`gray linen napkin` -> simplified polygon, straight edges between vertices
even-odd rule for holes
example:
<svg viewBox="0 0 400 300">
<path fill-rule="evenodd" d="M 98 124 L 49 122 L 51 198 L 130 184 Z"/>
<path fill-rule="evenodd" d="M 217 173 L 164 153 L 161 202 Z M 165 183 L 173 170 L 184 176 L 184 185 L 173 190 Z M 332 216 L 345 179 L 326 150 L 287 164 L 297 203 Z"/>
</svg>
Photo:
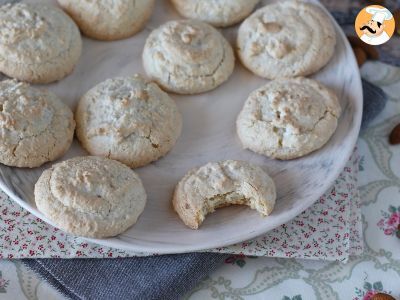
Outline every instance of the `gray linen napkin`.
<svg viewBox="0 0 400 300">
<path fill-rule="evenodd" d="M 363 107 L 363 112 L 361 128 L 362 130 L 368 127 L 368 126 L 377 116 L 384 108 L 388 99 L 386 94 L 381 88 L 374 85 L 366 80 L 362 80 L 364 100 Z"/>
<path fill-rule="evenodd" d="M 155 256 L 148 257 L 102 259 L 28 259 L 22 261 L 61 293 L 71 299 L 127 299 L 142 299 L 151 300 L 161 299 L 165 300 L 181 298 L 184 294 L 192 289 L 212 271 L 222 263 L 226 255 L 202 253 L 188 253 L 190 254 Z"/>
</svg>

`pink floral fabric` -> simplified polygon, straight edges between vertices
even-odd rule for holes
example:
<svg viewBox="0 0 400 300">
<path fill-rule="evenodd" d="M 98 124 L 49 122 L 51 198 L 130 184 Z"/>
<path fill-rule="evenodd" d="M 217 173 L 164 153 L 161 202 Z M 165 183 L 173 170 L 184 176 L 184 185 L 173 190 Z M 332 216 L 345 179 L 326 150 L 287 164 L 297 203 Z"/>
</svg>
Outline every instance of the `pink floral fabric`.
<svg viewBox="0 0 400 300">
<path fill-rule="evenodd" d="M 361 214 L 361 205 L 357 187 L 359 164 L 357 151 L 355 151 L 343 171 L 335 182 L 334 186 L 329 190 L 310 208 L 289 222 L 259 238 L 231 246 L 219 248 L 213 251 L 227 253 L 260 256 L 295 258 L 308 258 L 346 261 L 350 255 L 356 255 L 362 253 L 363 249 Z"/>
<path fill-rule="evenodd" d="M 351 299 L 356 300 L 372 300 L 375 295 L 379 293 L 391 294 L 391 292 L 384 289 L 383 285 L 381 281 L 379 281 L 372 283 L 365 281 L 363 287 L 361 288 L 355 287 L 355 292 L 356 296 Z"/>
<path fill-rule="evenodd" d="M 290 222 L 257 239 L 228 247 L 208 250 L 209 251 L 242 255 L 282 257 L 314 258 L 346 261 L 349 255 L 358 253 L 362 251 L 361 223 L 361 213 L 357 186 L 358 158 L 356 151 L 350 159 L 348 164 L 331 189 L 324 195 L 309 209 Z M 2 192 L 0 192 L 0 258 L 45 258 L 49 257 L 64 258 L 105 258 L 152 255 L 148 253 L 136 253 L 105 247 L 87 242 L 80 238 L 69 235 L 51 226 L 32 215 L 14 202 Z"/>
<path fill-rule="evenodd" d="M 383 230 L 384 234 L 390 236 L 395 235 L 400 238 L 400 205 L 399 207 L 389 206 L 388 210 L 386 211 L 381 211 L 381 213 L 382 217 L 376 225 L 380 228 L 379 229 Z"/>
</svg>

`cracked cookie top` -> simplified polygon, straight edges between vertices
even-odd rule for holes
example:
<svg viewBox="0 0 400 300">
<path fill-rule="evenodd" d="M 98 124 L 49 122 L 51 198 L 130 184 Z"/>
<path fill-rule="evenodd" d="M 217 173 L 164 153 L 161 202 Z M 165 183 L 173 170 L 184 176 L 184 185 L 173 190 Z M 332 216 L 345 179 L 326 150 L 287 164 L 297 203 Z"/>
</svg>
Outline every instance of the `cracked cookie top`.
<svg viewBox="0 0 400 300">
<path fill-rule="evenodd" d="M 244 147 L 264 155 L 280 159 L 290 159 L 302 156 L 320 148 L 328 141 L 336 129 L 341 110 L 339 102 L 336 96 L 321 84 L 314 80 L 302 78 L 294 79 L 281 79 L 270 82 L 250 94 L 237 120 L 237 131 Z"/>
<path fill-rule="evenodd" d="M 232 72 L 234 67 L 234 57 L 232 48 L 225 38 L 215 29 L 211 26 L 203 22 L 192 20 L 182 20 L 178 21 L 171 21 L 166 23 L 152 32 L 146 42 L 143 53 L 143 59 L 144 67 L 148 75 L 158 83 L 166 90 L 183 94 L 191 94 L 204 92 L 213 89 L 221 84 L 228 79 Z"/>
<path fill-rule="evenodd" d="M 226 160 L 221 162 L 209 163 L 201 167 L 195 168 L 189 171 L 176 186 L 173 198 L 173 205 L 175 210 L 186 225 L 193 229 L 197 229 L 204 220 L 206 215 L 218 208 L 236 204 L 247 205 L 251 208 L 257 210 L 261 215 L 266 216 L 270 214 L 275 204 L 276 195 L 275 184 L 268 174 L 259 167 L 243 161 Z"/>
<path fill-rule="evenodd" d="M 17 4 L 13 6 L 10 4 L 0 7 L 0 13 L 2 17 L 0 20 L 0 40 L 2 43 L 10 45 L 15 44 L 23 40 L 33 38 L 40 38 L 48 28 L 48 24 L 46 23 L 45 18 L 41 16 L 35 11 L 31 9 L 25 4 Z"/>
<path fill-rule="evenodd" d="M 124 231 L 135 223 L 145 207 L 146 195 L 143 185 L 138 175 L 126 166 L 116 161 L 100 157 L 87 156 L 73 158 L 54 165 L 43 173 L 35 186 L 35 201 L 38 208 L 41 212 L 60 228 L 76 235 L 99 238 L 113 236 Z"/>
<path fill-rule="evenodd" d="M 318 6 L 300 1 L 280 1 L 260 8 L 244 21 L 239 28 L 237 40 L 238 54 L 243 64 L 251 71 L 259 76 L 270 79 L 289 77 L 305 76 L 314 73 L 327 64 L 333 55 L 336 42 L 336 33 L 330 18 Z"/>
<path fill-rule="evenodd" d="M 0 6 L 0 71 L 11 77 L 21 80 L 36 83 L 46 83 L 58 80 L 70 73 L 80 57 L 81 51 L 81 39 L 78 27 L 75 24 L 63 11 L 53 6 L 38 4 L 30 4 L 18 3 Z"/>
<path fill-rule="evenodd" d="M 26 167 L 36 167 L 48 161 L 52 161 L 63 155 L 69 148 L 72 141 L 75 124 L 71 110 L 55 95 L 49 91 L 36 89 L 26 83 L 22 83 L 12 80 L 0 81 L 0 162 L 9 166 Z"/>
<path fill-rule="evenodd" d="M 221 27 L 229 26 L 239 22 L 250 14 L 259 1 L 260 0 L 210 0 L 206 1 L 202 0 L 170 0 L 181 15 L 187 18 L 199 20 L 206 22 L 214 26 Z"/>
<path fill-rule="evenodd" d="M 90 90 L 81 98 L 75 115 L 77 123 L 77 135 L 83 147 L 90 153 L 118 160 L 133 168 L 143 166 L 163 156 L 173 147 L 181 132 L 182 126 L 182 118 L 174 101 L 154 83 L 146 80 L 138 74 L 133 77 L 120 77 L 106 80 Z"/>
<path fill-rule="evenodd" d="M 153 10 L 155 0 L 137 0 L 133 1 L 119 0 L 58 0 L 59 5 L 71 16 L 85 35 L 92 38 L 100 40 L 114 40 L 126 38 L 133 35 L 140 30 L 141 30 L 150 16 Z"/>
</svg>

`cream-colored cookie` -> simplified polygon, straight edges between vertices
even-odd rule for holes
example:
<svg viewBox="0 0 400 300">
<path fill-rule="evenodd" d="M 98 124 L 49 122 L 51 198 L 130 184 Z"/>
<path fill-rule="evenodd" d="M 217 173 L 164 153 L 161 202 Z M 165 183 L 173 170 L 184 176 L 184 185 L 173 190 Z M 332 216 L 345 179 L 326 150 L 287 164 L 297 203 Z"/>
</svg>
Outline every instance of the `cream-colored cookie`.
<svg viewBox="0 0 400 300">
<path fill-rule="evenodd" d="M 233 51 L 229 43 L 218 31 L 208 24 L 199 21 L 191 20 L 182 20 L 178 21 L 171 21 L 166 23 L 152 32 L 146 42 L 143 53 L 143 59 L 144 67 L 148 75 L 160 85 L 165 90 L 181 94 L 194 94 L 212 90 L 227 80 L 233 71 L 234 67 L 234 56 Z"/>
<path fill-rule="evenodd" d="M 78 27 L 75 24 L 64 12 L 56 7 L 43 4 L 25 4 L 19 3 L 13 5 L 9 4 L 0 6 L 0 71 L 10 77 L 23 81 L 34 83 L 47 83 L 59 80 L 70 74 L 77 63 L 81 54 L 82 42 Z"/>
<path fill-rule="evenodd" d="M 90 90 L 81 98 L 75 115 L 77 124 L 77 136 L 84 148 L 91 154 L 108 157 L 119 161 L 133 168 L 143 166 L 165 155 L 174 145 L 180 135 L 182 127 L 182 118 L 174 101 L 154 83 L 146 80 L 138 74 L 133 77 L 121 77 L 104 81 Z"/>
<path fill-rule="evenodd" d="M 268 83 L 262 87 L 251 93 L 237 119 L 237 132 L 244 147 L 260 154 L 279 159 L 291 159 L 303 156 L 322 147 L 330 138 L 336 129 L 341 110 L 339 102 L 335 94 L 316 81 L 305 78 L 298 78 L 294 79 L 279 79 Z"/>
<path fill-rule="evenodd" d="M 13 80 L 0 81 L 0 163 L 10 166 L 34 168 L 41 165 L 46 162 L 54 160 L 62 156 L 69 148 L 72 142 L 75 126 L 71 110 L 55 95 L 49 91 L 36 89 L 25 83 L 19 83 Z"/>
<path fill-rule="evenodd" d="M 246 205 L 253 209 L 257 210 L 262 216 L 268 216 L 274 208 L 276 197 L 275 185 L 272 179 L 259 167 L 243 161 L 226 160 L 214 163 L 209 163 L 199 168 L 195 168 L 188 172 L 178 184 L 175 189 L 172 202 L 175 210 L 184 223 L 189 227 L 197 230 L 204 220 L 206 215 L 218 208 L 236 204 Z"/>
<path fill-rule="evenodd" d="M 75 235 L 96 238 L 102 238 L 114 236 L 123 232 L 133 225 L 143 211 L 146 203 L 146 193 L 138 175 L 126 166 L 116 161 L 100 157 L 87 156 L 73 158 L 54 165 L 49 169 L 43 172 L 35 186 L 34 194 L 37 207 L 42 213 L 58 227 L 67 232 Z"/>
<path fill-rule="evenodd" d="M 249 15 L 253 10 L 259 1 L 260 0 L 171 0 L 178 12 L 183 16 L 187 18 L 199 20 L 218 27 L 226 27 L 238 23 Z"/>
<path fill-rule="evenodd" d="M 130 37 L 142 29 L 152 13 L 155 0 L 137 0 L 133 1 L 125 0 L 58 0 L 60 5 L 76 22 L 84 35 L 94 39 L 103 40 L 116 40 Z"/>
<path fill-rule="evenodd" d="M 313 4 L 297 1 L 287 0 L 268 5 L 256 11 L 242 23 L 239 29 L 237 41 L 238 55 L 245 66 L 254 73 L 264 78 L 273 79 L 287 77 L 305 76 L 316 72 L 328 63 L 334 52 L 336 41 L 336 33 L 329 16 L 323 12 L 321 8 Z"/>
</svg>

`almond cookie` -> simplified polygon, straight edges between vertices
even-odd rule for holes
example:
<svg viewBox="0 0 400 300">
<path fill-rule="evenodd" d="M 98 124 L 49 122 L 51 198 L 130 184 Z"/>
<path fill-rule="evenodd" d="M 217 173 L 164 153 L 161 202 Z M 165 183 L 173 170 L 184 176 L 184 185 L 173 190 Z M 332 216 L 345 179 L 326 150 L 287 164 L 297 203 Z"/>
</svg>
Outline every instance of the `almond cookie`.
<svg viewBox="0 0 400 300">
<path fill-rule="evenodd" d="M 175 210 L 183 222 L 189 227 L 197 230 L 204 220 L 207 214 L 214 212 L 215 209 L 235 204 L 246 205 L 253 209 L 257 210 L 262 216 L 268 216 L 274 208 L 276 196 L 275 184 L 268 174 L 259 167 L 243 161 L 226 160 L 214 163 L 209 163 L 199 168 L 195 168 L 188 172 L 178 184 L 175 189 L 172 202 Z"/>
<path fill-rule="evenodd" d="M 121 0 L 99 0 L 95 1 L 89 0 L 58 0 L 59 5 L 71 16 L 78 25 L 84 35 L 94 39 L 103 40 L 115 40 L 127 38 L 133 35 L 142 29 L 152 13 L 155 0 L 137 0 L 133 1 Z"/>
<path fill-rule="evenodd" d="M 315 5 L 298 1 L 280 1 L 259 9 L 243 22 L 239 28 L 237 41 L 238 55 L 245 67 L 257 75 L 265 78 L 272 79 L 287 77 L 305 76 L 316 72 L 328 63 L 334 52 L 336 41 L 336 33 L 333 25 L 328 15 L 323 12 L 321 8 Z"/>
<path fill-rule="evenodd" d="M 218 27 L 223 27 L 230 26 L 239 22 L 248 16 L 259 2 L 259 0 L 171 0 L 178 12 L 183 16 L 190 19 L 194 19 L 202 21 Z"/>
<path fill-rule="evenodd" d="M 126 166 L 116 161 L 100 157 L 87 156 L 73 158 L 54 165 L 49 169 L 43 172 L 35 186 L 34 192 L 35 200 L 38 209 L 59 228 L 75 235 L 96 238 L 102 238 L 114 236 L 123 232 L 133 225 L 143 211 L 146 203 L 146 193 L 138 175 Z"/>
<path fill-rule="evenodd" d="M 133 77 L 121 77 L 104 81 L 90 90 L 81 98 L 75 115 L 77 123 L 77 136 L 84 148 L 93 155 L 103 156 L 117 160 L 133 168 L 143 166 L 162 157 L 173 147 L 181 132 L 182 126 L 182 118 L 174 101 L 154 83 L 147 81 L 138 74 Z"/>
<path fill-rule="evenodd" d="M 335 94 L 316 81 L 305 78 L 297 78 L 295 79 L 279 79 L 268 83 L 262 87 L 251 93 L 237 119 L 237 132 L 244 147 L 260 154 L 279 159 L 291 159 L 303 156 L 322 147 L 330 138 L 336 129 L 338 119 L 341 113 L 341 107 Z"/>
<path fill-rule="evenodd" d="M 46 162 L 54 160 L 62 156 L 69 148 L 72 142 L 75 124 L 71 110 L 55 95 L 49 91 L 36 89 L 25 83 L 19 83 L 13 80 L 0 81 L 0 163 L 10 166 L 31 168 L 39 166 Z"/>
<path fill-rule="evenodd" d="M 191 20 L 182 20 L 180 21 L 171 21 L 154 30 L 147 39 L 143 53 L 143 59 L 144 67 L 148 75 L 160 85 L 165 90 L 181 94 L 194 94 L 212 90 L 227 80 L 233 71 L 234 67 L 234 56 L 233 51 L 229 43 L 218 31 L 208 24 L 199 21 Z"/>
<path fill-rule="evenodd" d="M 19 3 L 14 5 L 10 4 L 0 6 L 0 72 L 10 77 L 33 83 L 50 83 L 61 79 L 70 74 L 77 63 L 81 54 L 82 42 L 78 27 L 74 23 L 63 11 L 55 7 L 42 4 L 27 4 Z"/>
</svg>

